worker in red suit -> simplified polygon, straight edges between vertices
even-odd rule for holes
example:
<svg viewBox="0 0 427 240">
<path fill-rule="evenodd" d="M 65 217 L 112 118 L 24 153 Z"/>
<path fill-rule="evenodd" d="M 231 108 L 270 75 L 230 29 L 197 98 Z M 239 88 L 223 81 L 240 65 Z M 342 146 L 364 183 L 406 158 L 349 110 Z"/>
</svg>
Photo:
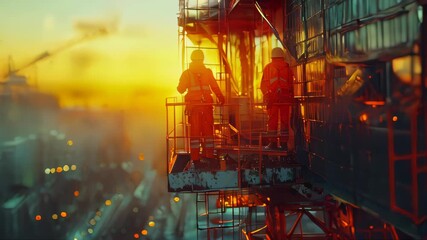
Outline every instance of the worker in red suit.
<svg viewBox="0 0 427 240">
<path fill-rule="evenodd" d="M 187 91 L 185 96 L 186 108 L 186 113 L 188 117 L 190 132 L 190 151 L 191 159 L 196 167 L 201 163 L 201 157 L 208 158 L 214 158 L 213 109 L 213 99 L 212 92 L 215 93 L 217 99 L 220 104 L 223 104 L 225 100 L 211 70 L 204 65 L 204 52 L 198 49 L 193 51 L 191 55 L 192 62 L 190 63 L 189 68 L 182 73 L 177 88 L 178 92 L 182 94 Z M 202 155 L 200 155 L 200 147 L 202 150 Z"/>
<path fill-rule="evenodd" d="M 278 47 L 272 49 L 271 62 L 267 64 L 263 70 L 263 74 L 260 87 L 263 94 L 263 98 L 267 108 L 268 118 L 267 133 L 269 137 L 269 144 L 264 148 L 267 150 L 278 149 L 287 150 L 287 143 L 289 139 L 289 131 L 290 107 L 294 100 L 293 85 L 293 74 L 288 63 L 284 59 L 284 51 Z"/>
</svg>

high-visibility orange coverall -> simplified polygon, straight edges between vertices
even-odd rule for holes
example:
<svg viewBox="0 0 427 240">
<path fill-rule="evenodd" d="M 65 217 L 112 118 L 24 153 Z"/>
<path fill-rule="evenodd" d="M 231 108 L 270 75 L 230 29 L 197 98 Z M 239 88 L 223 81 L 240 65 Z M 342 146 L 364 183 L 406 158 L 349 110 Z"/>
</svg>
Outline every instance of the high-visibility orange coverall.
<svg viewBox="0 0 427 240">
<path fill-rule="evenodd" d="M 190 127 L 190 153 L 192 161 L 196 161 L 200 160 L 200 147 L 201 145 L 203 150 L 202 155 L 208 158 L 213 158 L 214 154 L 213 118 L 213 98 L 211 93 L 214 92 L 220 104 L 224 103 L 224 97 L 213 75 L 212 71 L 201 62 L 191 62 L 189 68 L 182 73 L 179 82 L 177 89 L 179 93 L 183 94 L 186 91 L 188 91 L 185 96 L 186 108 L 186 113 L 188 116 Z"/>
<path fill-rule="evenodd" d="M 272 58 L 272 61 L 266 65 L 264 69 L 260 87 L 264 97 L 264 101 L 267 105 L 268 121 L 268 135 L 272 135 L 279 134 L 281 143 L 287 143 L 289 136 L 289 121 L 290 109 L 288 104 L 292 104 L 294 99 L 293 88 L 293 74 L 288 63 L 285 62 L 283 58 Z M 280 132 L 278 132 L 279 126 L 279 119 L 280 121 Z M 274 141 L 272 137 L 269 141 Z"/>
</svg>

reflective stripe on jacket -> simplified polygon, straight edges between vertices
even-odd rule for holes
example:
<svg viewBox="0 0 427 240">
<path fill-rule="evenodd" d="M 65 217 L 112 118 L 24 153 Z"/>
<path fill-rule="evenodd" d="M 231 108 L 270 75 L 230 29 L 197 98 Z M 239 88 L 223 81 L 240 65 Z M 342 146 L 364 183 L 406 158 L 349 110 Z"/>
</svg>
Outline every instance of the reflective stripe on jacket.
<svg viewBox="0 0 427 240">
<path fill-rule="evenodd" d="M 186 90 L 185 102 L 200 102 L 213 103 L 213 99 L 211 93 L 214 92 L 218 96 L 222 96 L 221 91 L 213 75 L 212 70 L 206 67 L 201 63 L 191 62 L 189 69 L 185 70 L 181 75 L 177 89 L 179 93 L 183 94 Z"/>
<path fill-rule="evenodd" d="M 289 101 L 293 99 L 293 74 L 290 68 L 288 63 L 287 63 L 282 59 L 272 59 L 272 62 L 266 65 L 264 69 L 260 88 L 265 97 L 268 94 L 272 94 L 275 96 L 270 96 L 274 102 L 282 101 L 286 100 Z"/>
</svg>

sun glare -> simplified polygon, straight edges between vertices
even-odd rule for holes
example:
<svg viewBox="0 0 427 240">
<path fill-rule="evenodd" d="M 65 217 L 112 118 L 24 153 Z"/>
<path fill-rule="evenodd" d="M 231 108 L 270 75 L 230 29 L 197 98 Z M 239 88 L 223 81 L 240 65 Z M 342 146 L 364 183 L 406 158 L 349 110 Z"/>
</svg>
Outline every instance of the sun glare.
<svg viewBox="0 0 427 240">
<path fill-rule="evenodd" d="M 178 55 L 178 46 L 176 42 L 176 20 L 175 15 L 178 9 L 178 4 L 165 7 L 163 3 L 155 1 L 149 2 L 136 2 L 124 0 L 119 3 L 106 3 L 102 1 L 92 4 L 67 3 L 67 6 L 76 6 L 73 8 L 63 9 L 62 5 L 53 0 L 43 8 L 32 9 L 32 3 L 27 3 L 21 11 L 26 12 L 20 20 L 16 28 L 7 27 L 0 23 L 0 33 L 1 37 L 0 52 L 6 54 L 0 57 L 0 73 L 4 74 L 8 73 L 9 55 L 13 61 L 14 69 L 19 69 L 25 64 L 37 59 L 34 63 L 18 72 L 27 77 L 29 84 L 36 86 L 41 91 L 56 94 L 62 107 L 95 107 L 126 108 L 135 104 L 135 98 L 150 95 L 160 95 L 165 98 L 176 93 L 175 86 L 180 74 L 180 63 Z M 1 22 L 12 22 L 17 19 L 6 19 L 11 16 L 0 10 Z M 170 16 L 153 21 L 150 16 L 157 15 L 157 11 L 162 11 L 162 16 Z M 151 11 L 146 14 L 141 14 L 148 6 Z M 87 15 L 80 16 L 81 7 Z M 100 12 L 99 8 L 107 9 L 106 13 Z M 40 26 L 34 25 L 37 21 L 41 22 Z M 85 38 L 87 34 L 95 37 Z M 165 15 L 165 11 L 171 12 Z"/>
</svg>

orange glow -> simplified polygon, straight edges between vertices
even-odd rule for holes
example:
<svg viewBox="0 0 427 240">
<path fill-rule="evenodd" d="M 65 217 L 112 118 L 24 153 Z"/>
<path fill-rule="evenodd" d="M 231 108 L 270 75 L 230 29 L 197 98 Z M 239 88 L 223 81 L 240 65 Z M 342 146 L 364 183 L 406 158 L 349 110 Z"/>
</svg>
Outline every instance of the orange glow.
<svg viewBox="0 0 427 240">
<path fill-rule="evenodd" d="M 344 227 L 348 227 L 349 225 L 349 223 L 344 220 L 342 220 L 340 221 L 342 226 Z"/>
<path fill-rule="evenodd" d="M 75 193 L 73 193 L 75 197 L 78 197 L 80 193 L 79 192 L 77 189 L 76 191 L 73 192 Z"/>
<path fill-rule="evenodd" d="M 105 203 L 106 206 L 110 206 L 112 204 L 111 200 L 106 200 Z"/>
<path fill-rule="evenodd" d="M 364 114 L 361 114 L 359 119 L 360 119 L 361 122 L 366 122 L 368 119 L 368 115 L 366 113 L 362 113 Z"/>
<path fill-rule="evenodd" d="M 145 160 L 144 159 L 144 155 L 145 154 L 141 153 L 138 155 L 138 159 L 141 161 Z"/>
<path fill-rule="evenodd" d="M 219 197 L 217 200 L 217 207 L 230 207 L 251 206 L 258 206 L 264 204 L 260 201 L 259 201 L 258 197 L 252 194 L 241 194 L 237 195 L 226 195 L 223 197 Z"/>
<path fill-rule="evenodd" d="M 403 83 L 408 84 L 415 86 L 419 86 L 421 83 L 421 75 L 422 69 L 421 58 L 418 56 L 406 56 L 394 59 L 393 59 L 392 63 L 392 67 L 393 71 L 397 76 L 399 80 Z"/>
<path fill-rule="evenodd" d="M 148 235 L 148 231 L 145 229 L 141 231 L 141 234 L 145 236 Z"/>
<path fill-rule="evenodd" d="M 135 233 L 134 236 L 135 239 L 138 239 L 139 238 L 139 234 L 137 233 Z"/>
<path fill-rule="evenodd" d="M 67 212 L 63 211 L 60 213 L 60 216 L 64 218 L 67 217 Z"/>
<path fill-rule="evenodd" d="M 63 171 L 62 167 L 57 167 L 56 172 L 61 173 Z"/>
<path fill-rule="evenodd" d="M 368 105 L 374 108 L 377 106 L 381 106 L 385 105 L 385 102 L 383 101 L 366 101 L 364 102 L 367 106 Z"/>
<path fill-rule="evenodd" d="M 305 118 L 305 109 L 304 105 L 300 104 L 300 109 L 302 118 Z"/>
<path fill-rule="evenodd" d="M 393 122 L 395 122 L 399 119 L 398 118 L 397 116 L 393 116 L 392 119 Z"/>
<path fill-rule="evenodd" d="M 36 222 L 37 221 L 43 220 L 42 219 L 41 215 L 36 215 L 35 218 Z"/>
<path fill-rule="evenodd" d="M 97 1 L 92 4 L 81 4 L 71 1 L 66 8 L 60 7 L 62 3 L 44 4 L 42 12 L 35 2 L 5 4 L 3 12 L 27 10 L 26 14 L 20 15 L 19 24 L 34 22 L 43 24 L 35 24 L 28 27 L 16 27 L 16 19 L 14 14 L 2 14 L 2 37 L 0 47 L 1 58 L 5 60 L 10 53 L 16 63 L 18 69 L 41 53 L 51 53 L 47 58 L 32 65 L 21 72 L 29 76 L 29 84 L 37 84 L 37 88 L 44 92 L 49 92 L 59 96 L 60 106 L 67 107 L 76 107 L 80 106 L 95 107 L 106 106 L 110 108 L 124 108 L 141 106 L 141 101 L 136 100 L 135 97 L 148 94 L 165 94 L 165 90 L 171 90 L 176 93 L 175 87 L 169 88 L 171 79 L 178 81 L 181 66 L 178 56 L 176 37 L 176 14 L 178 10 L 178 4 L 165 4 L 161 1 Z M 114 14 L 87 19 L 76 19 L 76 12 L 83 10 L 84 14 L 100 15 L 99 9 L 112 9 L 124 18 L 119 17 Z M 3 61 L 0 67 L 0 75 L 4 76 L 7 71 L 7 65 Z M 147 14 L 141 14 L 135 9 L 155 9 Z M 76 41 L 81 35 L 96 36 L 82 41 Z M 152 21 L 161 13 L 162 17 Z M 165 95 L 159 101 L 163 103 Z M 63 17 L 54 18 L 55 14 Z"/>
</svg>

